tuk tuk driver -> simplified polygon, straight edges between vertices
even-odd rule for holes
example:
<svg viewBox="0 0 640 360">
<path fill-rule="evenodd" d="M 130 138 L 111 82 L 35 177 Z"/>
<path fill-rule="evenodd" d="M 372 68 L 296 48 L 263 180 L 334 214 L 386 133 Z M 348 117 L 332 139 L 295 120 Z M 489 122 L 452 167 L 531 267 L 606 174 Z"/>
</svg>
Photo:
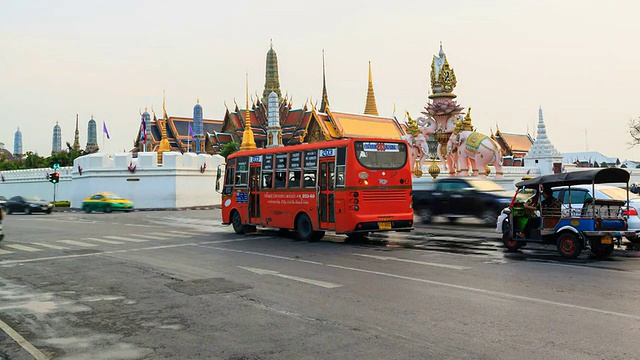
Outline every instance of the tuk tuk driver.
<svg viewBox="0 0 640 360">
<path fill-rule="evenodd" d="M 544 186 L 542 192 L 543 197 L 544 199 L 541 204 L 543 210 L 553 209 L 554 210 L 558 210 L 558 215 L 561 208 L 561 202 L 553 196 L 553 192 L 550 186 Z M 530 238 L 531 232 L 532 229 L 540 227 L 540 216 L 535 216 L 529 219 L 524 228 L 522 233 L 516 233 L 516 236 L 523 238 Z M 537 196 L 534 196 L 527 201 L 524 205 L 525 211 L 526 209 L 528 213 L 535 214 L 538 209 L 537 204 Z"/>
</svg>

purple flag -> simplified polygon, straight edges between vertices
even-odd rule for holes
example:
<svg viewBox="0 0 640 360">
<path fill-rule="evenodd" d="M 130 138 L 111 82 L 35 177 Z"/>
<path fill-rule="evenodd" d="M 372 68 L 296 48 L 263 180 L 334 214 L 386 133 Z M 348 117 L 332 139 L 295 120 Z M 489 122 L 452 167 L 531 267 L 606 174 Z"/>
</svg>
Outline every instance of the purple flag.
<svg viewBox="0 0 640 360">
<path fill-rule="evenodd" d="M 146 125 L 145 120 L 143 115 L 142 120 L 142 136 L 143 144 L 146 144 L 147 137 L 146 130 Z"/>
<path fill-rule="evenodd" d="M 193 124 L 189 123 L 189 135 L 193 141 L 193 139 L 195 139 L 194 133 L 193 130 L 192 125 Z"/>
<path fill-rule="evenodd" d="M 107 139 L 110 139 L 110 136 L 106 126 L 106 124 L 103 120 L 103 133 L 106 135 Z"/>
</svg>

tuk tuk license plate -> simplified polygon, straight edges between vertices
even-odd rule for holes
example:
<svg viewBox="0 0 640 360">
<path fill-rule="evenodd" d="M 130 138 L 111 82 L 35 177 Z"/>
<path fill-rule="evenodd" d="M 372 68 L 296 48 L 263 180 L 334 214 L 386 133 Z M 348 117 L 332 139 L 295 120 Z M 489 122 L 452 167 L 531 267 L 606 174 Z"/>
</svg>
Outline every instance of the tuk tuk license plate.
<svg viewBox="0 0 640 360">
<path fill-rule="evenodd" d="M 391 223 L 392 222 L 378 222 L 379 229 L 383 230 L 387 230 L 392 228 Z"/>
<path fill-rule="evenodd" d="M 603 236 L 601 239 L 601 244 L 612 244 L 612 237 L 610 236 Z"/>
</svg>

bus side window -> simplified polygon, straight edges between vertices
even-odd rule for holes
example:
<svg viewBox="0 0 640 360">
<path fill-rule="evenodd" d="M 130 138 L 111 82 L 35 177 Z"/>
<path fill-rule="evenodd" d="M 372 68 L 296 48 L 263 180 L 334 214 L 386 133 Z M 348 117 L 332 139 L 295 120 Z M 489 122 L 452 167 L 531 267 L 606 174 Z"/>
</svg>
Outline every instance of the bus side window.
<svg viewBox="0 0 640 360">
<path fill-rule="evenodd" d="M 262 182 L 261 187 L 264 189 L 268 189 L 272 188 L 273 178 L 272 180 L 273 175 L 270 171 L 269 173 L 263 173 L 262 178 Z"/>
<path fill-rule="evenodd" d="M 304 174 L 303 185 L 306 188 L 315 188 L 316 186 L 316 170 L 305 170 Z"/>
<path fill-rule="evenodd" d="M 225 177 L 223 194 L 227 195 L 231 194 L 234 183 L 234 177 L 235 169 L 236 168 L 227 166 L 226 170 L 225 171 Z"/>
<path fill-rule="evenodd" d="M 286 180 L 286 172 L 276 172 L 275 175 L 275 179 L 274 188 L 285 188 Z"/>
<path fill-rule="evenodd" d="M 299 170 L 290 170 L 289 172 L 288 187 L 291 188 L 299 188 L 300 186 L 301 171 Z"/>
<path fill-rule="evenodd" d="M 336 169 L 336 173 L 337 177 L 336 182 L 336 187 L 344 187 L 345 185 L 345 166 L 337 166 Z"/>
</svg>

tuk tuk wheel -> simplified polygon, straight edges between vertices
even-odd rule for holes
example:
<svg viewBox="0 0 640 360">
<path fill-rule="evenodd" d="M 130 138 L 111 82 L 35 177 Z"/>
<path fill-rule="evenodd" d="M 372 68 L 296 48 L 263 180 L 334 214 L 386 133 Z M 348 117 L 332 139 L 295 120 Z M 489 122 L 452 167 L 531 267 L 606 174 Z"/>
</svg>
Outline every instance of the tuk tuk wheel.
<svg viewBox="0 0 640 360">
<path fill-rule="evenodd" d="M 559 254 L 565 258 L 572 259 L 578 257 L 582 250 L 582 243 L 575 234 L 569 232 L 560 234 L 557 238 L 557 247 Z"/>
<path fill-rule="evenodd" d="M 507 250 L 511 252 L 515 252 L 521 248 L 524 244 L 524 242 L 514 240 L 508 232 L 504 232 L 502 238 L 504 246 Z"/>
<path fill-rule="evenodd" d="M 601 247 L 591 248 L 591 251 L 596 258 L 601 259 L 605 259 L 609 257 L 612 253 L 614 250 L 614 245 L 607 245 L 609 246 Z"/>
</svg>

